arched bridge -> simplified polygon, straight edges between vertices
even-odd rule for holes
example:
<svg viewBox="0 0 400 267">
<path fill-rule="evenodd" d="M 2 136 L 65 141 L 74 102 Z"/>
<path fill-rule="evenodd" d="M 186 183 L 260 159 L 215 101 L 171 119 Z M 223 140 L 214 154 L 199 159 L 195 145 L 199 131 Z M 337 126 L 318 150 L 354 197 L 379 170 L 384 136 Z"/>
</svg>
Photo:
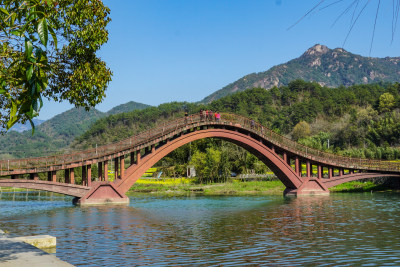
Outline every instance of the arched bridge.
<svg viewBox="0 0 400 267">
<path fill-rule="evenodd" d="M 174 150 L 190 142 L 205 138 L 220 138 L 234 143 L 246 149 L 255 155 L 273 171 L 286 187 L 285 194 L 301 195 L 306 194 L 328 194 L 330 187 L 349 181 L 375 177 L 400 177 L 400 164 L 395 162 L 344 157 L 324 152 L 304 146 L 290 140 L 247 118 L 238 115 L 222 113 L 219 120 L 204 117 L 200 114 L 196 114 L 163 124 L 132 137 L 113 144 L 103 146 L 70 154 L 36 158 L 19 159 L 0 161 L 0 186 L 40 189 L 75 196 L 80 204 L 91 204 L 108 202 L 121 203 L 129 202 L 125 194 L 134 183 L 155 163 Z M 114 161 L 114 181 L 110 182 L 108 178 L 108 166 L 110 161 Z M 75 184 L 74 174 L 79 166 L 82 171 L 82 184 Z M 92 177 L 92 167 L 95 163 L 98 168 L 98 177 Z M 57 178 L 57 171 L 62 171 L 64 175 L 63 179 Z M 39 179 L 39 173 L 46 173 L 46 179 Z M 22 175 L 27 178 L 21 180 Z M 127 159 L 129 164 L 124 165 Z"/>
</svg>

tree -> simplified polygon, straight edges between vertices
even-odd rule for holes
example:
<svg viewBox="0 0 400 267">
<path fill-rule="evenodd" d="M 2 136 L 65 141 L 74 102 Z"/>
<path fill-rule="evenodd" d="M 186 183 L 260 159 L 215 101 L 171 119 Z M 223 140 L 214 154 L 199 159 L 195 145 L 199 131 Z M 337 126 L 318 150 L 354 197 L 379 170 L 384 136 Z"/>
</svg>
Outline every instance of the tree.
<svg viewBox="0 0 400 267">
<path fill-rule="evenodd" d="M 311 132 L 310 129 L 310 127 L 308 123 L 304 121 L 300 121 L 302 122 L 297 123 L 293 130 L 292 135 L 292 136 L 294 139 L 295 140 L 309 136 Z"/>
<path fill-rule="evenodd" d="M 383 93 L 379 98 L 379 108 L 380 112 L 386 112 L 391 111 L 395 104 L 395 99 L 393 95 L 389 93 Z"/>
<path fill-rule="evenodd" d="M 78 107 L 90 108 L 101 102 L 104 96 L 107 85 L 111 80 L 112 73 L 106 64 L 95 54 L 108 39 L 108 33 L 106 27 L 110 20 L 108 16 L 110 10 L 99 0 L 31 0 L 27 1 L 17 0 L 3 0 L 0 5 L 0 119 L 0 126 L 9 129 L 18 121 L 23 123 L 29 120 L 34 127 L 32 119 L 39 114 L 42 104 L 42 97 L 60 102 L 66 100 Z"/>
</svg>

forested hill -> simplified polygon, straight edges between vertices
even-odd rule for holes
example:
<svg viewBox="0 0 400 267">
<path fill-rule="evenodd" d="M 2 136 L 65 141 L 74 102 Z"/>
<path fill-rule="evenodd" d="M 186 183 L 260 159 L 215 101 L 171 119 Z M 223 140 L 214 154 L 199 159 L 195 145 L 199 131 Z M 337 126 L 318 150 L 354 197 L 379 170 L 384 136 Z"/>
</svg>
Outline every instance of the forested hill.
<svg viewBox="0 0 400 267">
<path fill-rule="evenodd" d="M 110 116 L 101 119 L 84 134 L 75 141 L 74 148 L 86 148 L 117 141 L 137 133 L 178 116 L 183 116 L 185 107 L 192 113 L 198 112 L 202 107 L 221 112 L 231 112 L 251 117 L 278 132 L 315 148 L 352 155 L 365 157 L 390 158 L 397 158 L 400 154 L 395 147 L 399 147 L 400 137 L 400 84 L 370 85 L 358 85 L 347 87 L 329 88 L 321 86 L 317 83 L 311 83 L 298 80 L 292 82 L 287 86 L 275 87 L 270 90 L 259 88 L 248 90 L 224 97 L 205 106 L 193 104 L 174 102 L 142 110 Z M 330 139 L 330 145 L 328 150 L 327 143 Z"/>
<path fill-rule="evenodd" d="M 287 85 L 292 81 L 298 79 L 317 82 L 321 85 L 329 87 L 337 87 L 341 85 L 348 86 L 356 84 L 365 84 L 381 82 L 400 82 L 400 57 L 372 58 L 353 54 L 341 48 L 331 49 L 325 46 L 317 44 L 306 51 L 303 55 L 284 64 L 275 66 L 264 72 L 249 74 L 217 91 L 203 99 L 201 103 L 207 103 L 233 93 L 256 87 L 261 88 L 269 89 L 275 86 L 279 87 L 283 85 Z"/>
<path fill-rule="evenodd" d="M 110 114 L 115 114 L 121 112 L 128 112 L 137 109 L 142 109 L 148 107 L 148 105 L 137 103 L 132 101 L 125 104 L 120 105 L 112 109 L 106 113 L 93 109 L 86 111 L 82 108 L 74 108 L 60 114 L 48 120 L 37 126 L 33 136 L 31 130 L 27 130 L 20 133 L 12 130 L 0 137 L 0 159 L 43 156 L 62 152 L 66 150 L 74 139 L 84 133 L 90 126 L 94 122 Z"/>
<path fill-rule="evenodd" d="M 124 104 L 122 104 L 117 106 L 113 108 L 106 113 L 107 115 L 111 115 L 120 113 L 129 112 L 135 110 L 139 110 L 144 109 L 150 107 L 150 105 L 140 103 L 132 101 L 129 102 Z"/>
</svg>

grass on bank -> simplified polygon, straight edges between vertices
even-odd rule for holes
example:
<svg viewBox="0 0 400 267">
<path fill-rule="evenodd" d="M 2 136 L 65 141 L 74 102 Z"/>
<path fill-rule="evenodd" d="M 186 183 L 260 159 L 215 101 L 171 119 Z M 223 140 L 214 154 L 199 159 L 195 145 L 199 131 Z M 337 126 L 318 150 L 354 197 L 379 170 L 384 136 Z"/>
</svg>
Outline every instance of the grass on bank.
<svg viewBox="0 0 400 267">
<path fill-rule="evenodd" d="M 181 178 L 181 179 L 148 180 L 144 179 L 138 180 L 131 188 L 128 192 L 137 192 L 159 194 L 167 194 L 186 195 L 192 193 L 197 193 L 207 195 L 249 195 L 272 194 L 281 194 L 285 187 L 283 185 L 280 181 L 247 181 L 245 182 L 237 180 L 232 180 L 225 183 L 196 184 L 194 179 Z"/>
<path fill-rule="evenodd" d="M 183 178 L 181 179 L 147 180 L 143 179 L 138 180 L 128 192 L 135 192 L 159 194 L 184 195 L 195 193 L 206 195 L 281 195 L 286 187 L 279 180 L 267 181 L 249 181 L 231 180 L 225 183 L 198 184 L 192 179 Z M 391 189 L 386 186 L 369 181 L 353 181 L 330 188 L 330 192 L 357 192 L 386 191 Z"/>
</svg>

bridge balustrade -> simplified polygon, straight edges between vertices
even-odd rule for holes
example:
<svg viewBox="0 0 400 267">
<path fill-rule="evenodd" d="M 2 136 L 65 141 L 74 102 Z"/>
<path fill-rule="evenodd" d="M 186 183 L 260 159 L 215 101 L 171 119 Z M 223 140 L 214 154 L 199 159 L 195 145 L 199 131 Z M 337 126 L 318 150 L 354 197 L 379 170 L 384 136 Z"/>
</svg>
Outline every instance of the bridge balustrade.
<svg viewBox="0 0 400 267">
<path fill-rule="evenodd" d="M 395 162 L 346 157 L 329 153 L 305 146 L 291 140 L 248 118 L 239 115 L 227 113 L 221 113 L 221 121 L 209 120 L 198 114 L 189 115 L 188 118 L 179 118 L 173 121 L 160 123 L 158 126 L 144 131 L 132 137 L 124 139 L 118 142 L 111 144 L 67 154 L 63 154 L 43 157 L 6 160 L 0 161 L 0 175 L 6 175 L 13 170 L 34 170 L 38 172 L 42 169 L 48 168 L 52 166 L 62 166 L 70 164 L 78 164 L 82 166 L 93 161 L 104 159 L 110 157 L 118 153 L 126 153 L 146 147 L 151 143 L 159 142 L 190 129 L 209 125 L 212 127 L 225 126 L 234 127 L 245 130 L 263 138 L 275 146 L 301 157 L 329 165 L 353 169 L 396 171 L 400 170 L 399 164 Z"/>
</svg>

